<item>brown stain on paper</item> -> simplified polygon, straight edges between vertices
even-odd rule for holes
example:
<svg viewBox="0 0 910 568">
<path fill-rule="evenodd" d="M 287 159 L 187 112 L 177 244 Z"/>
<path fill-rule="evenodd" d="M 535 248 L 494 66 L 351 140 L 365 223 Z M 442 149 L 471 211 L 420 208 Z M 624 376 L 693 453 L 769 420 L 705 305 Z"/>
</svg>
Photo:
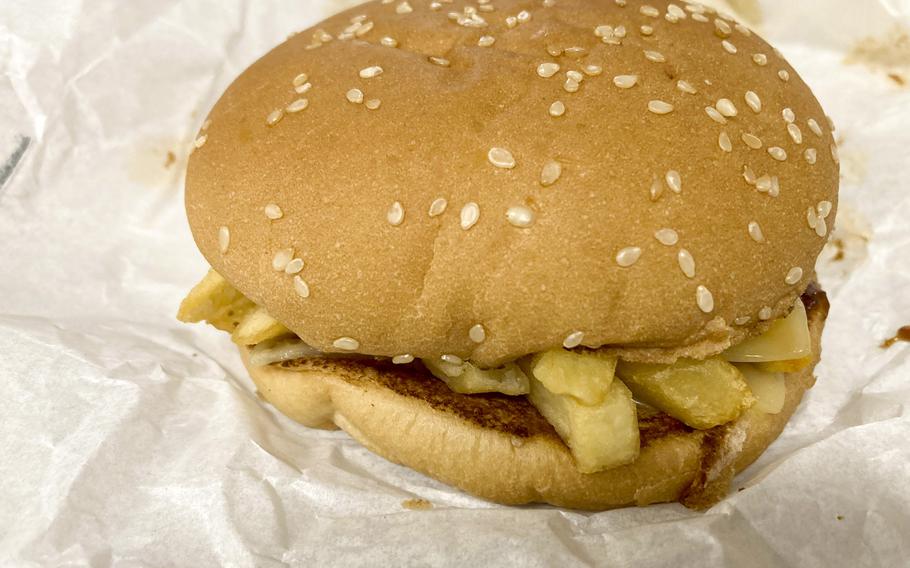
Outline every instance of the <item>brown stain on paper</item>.
<svg viewBox="0 0 910 568">
<path fill-rule="evenodd" d="M 887 349 L 889 348 L 899 341 L 906 342 L 910 342 L 910 326 L 904 326 L 899 328 L 894 336 L 883 341 L 879 346 L 883 349 Z"/>
<path fill-rule="evenodd" d="M 910 31 L 902 26 L 896 26 L 881 35 L 863 38 L 853 45 L 843 61 L 847 64 L 859 64 L 864 65 L 874 72 L 883 72 L 887 78 L 899 87 L 903 88 L 907 86 L 907 77 L 910 72 Z"/>
<path fill-rule="evenodd" d="M 428 501 L 423 499 L 407 499 L 402 502 L 402 507 L 409 510 L 420 511 L 429 510 L 433 508 L 433 504 Z"/>
</svg>

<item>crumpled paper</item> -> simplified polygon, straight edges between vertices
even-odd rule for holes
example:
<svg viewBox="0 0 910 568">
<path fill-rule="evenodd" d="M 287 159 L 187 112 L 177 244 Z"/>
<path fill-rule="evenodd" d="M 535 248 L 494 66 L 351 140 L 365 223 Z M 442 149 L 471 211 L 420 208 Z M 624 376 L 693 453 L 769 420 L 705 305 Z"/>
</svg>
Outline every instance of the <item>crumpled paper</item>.
<svg viewBox="0 0 910 568">
<path fill-rule="evenodd" d="M 910 344 L 878 345 L 910 320 L 910 7 L 906 0 L 729 0 L 724 9 L 738 14 L 778 46 L 811 85 L 836 124 L 843 164 L 842 205 L 833 238 L 818 269 L 833 304 L 816 384 L 778 441 L 736 481 L 731 496 L 704 514 L 672 504 L 591 514 L 540 506 L 509 508 L 483 502 L 374 456 L 343 434 L 301 428 L 259 402 L 227 336 L 204 326 L 186 326 L 173 320 L 178 301 L 207 268 L 189 236 L 182 205 L 182 173 L 196 127 L 233 77 L 289 34 L 355 2 L 315 0 L 4 0 L 0 5 L 0 373 L 0 565 L 205 566 L 500 564 L 530 566 L 577 565 L 898 566 L 910 559 Z M 429 502 L 429 510 L 414 510 L 415 498 Z"/>
</svg>

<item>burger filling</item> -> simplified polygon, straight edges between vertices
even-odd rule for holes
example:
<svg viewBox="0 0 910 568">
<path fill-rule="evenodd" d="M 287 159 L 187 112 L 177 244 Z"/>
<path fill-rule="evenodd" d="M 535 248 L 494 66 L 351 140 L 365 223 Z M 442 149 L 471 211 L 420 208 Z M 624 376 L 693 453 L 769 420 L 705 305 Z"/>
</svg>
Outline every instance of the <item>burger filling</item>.
<svg viewBox="0 0 910 568">
<path fill-rule="evenodd" d="M 496 393 L 527 397 L 570 448 L 580 472 L 593 473 L 633 462 L 639 454 L 638 412 L 661 411 L 695 429 L 709 429 L 733 421 L 748 409 L 776 415 L 785 403 L 785 374 L 800 371 L 812 363 L 812 349 L 806 310 L 798 299 L 789 315 L 772 323 L 763 334 L 749 339 L 714 357 L 702 360 L 680 359 L 672 364 L 652 364 L 627 361 L 595 349 L 578 348 L 570 350 L 561 348 L 529 355 L 494 369 L 483 369 L 451 355 L 420 361 L 427 371 L 460 394 Z M 306 344 L 264 310 L 245 297 L 216 272 L 211 270 L 182 303 L 178 317 L 185 322 L 206 321 L 219 329 L 230 332 L 235 343 L 250 347 L 250 363 L 259 367 L 303 358 L 370 357 L 365 355 L 325 353 Z"/>
</svg>

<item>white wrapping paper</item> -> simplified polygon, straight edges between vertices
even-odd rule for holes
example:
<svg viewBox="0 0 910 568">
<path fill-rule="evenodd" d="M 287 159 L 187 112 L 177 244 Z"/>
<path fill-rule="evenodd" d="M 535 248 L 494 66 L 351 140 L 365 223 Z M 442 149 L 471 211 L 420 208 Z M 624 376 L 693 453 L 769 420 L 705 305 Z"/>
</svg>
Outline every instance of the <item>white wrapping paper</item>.
<svg viewBox="0 0 910 568">
<path fill-rule="evenodd" d="M 730 0 L 731 6 L 780 48 L 811 85 L 838 127 L 843 165 L 842 206 L 832 245 L 819 268 L 833 304 L 817 383 L 779 440 L 736 481 L 730 497 L 704 514 L 673 504 L 592 514 L 543 507 L 506 508 L 485 503 L 374 456 L 340 433 L 307 430 L 260 404 L 227 336 L 207 327 L 182 325 L 173 319 L 179 300 L 206 269 L 186 226 L 182 202 L 182 172 L 193 135 L 206 112 L 234 76 L 293 31 L 304 28 L 355 1 L 303 0 L 1 0 L 0 5 L 0 412 L 0 566 L 132 566 L 431 565 L 560 565 L 907 566 L 910 548 L 910 344 L 878 345 L 910 320 L 910 2 L 902 0 Z M 402 503 L 424 498 L 433 508 L 413 511 Z"/>
</svg>

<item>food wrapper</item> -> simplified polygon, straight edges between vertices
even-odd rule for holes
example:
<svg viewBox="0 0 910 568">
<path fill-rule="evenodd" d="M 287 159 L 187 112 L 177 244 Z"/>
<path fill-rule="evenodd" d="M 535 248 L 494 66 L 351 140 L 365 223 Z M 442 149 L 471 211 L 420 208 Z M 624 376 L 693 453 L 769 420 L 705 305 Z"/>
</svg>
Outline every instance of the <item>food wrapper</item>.
<svg viewBox="0 0 910 568">
<path fill-rule="evenodd" d="M 343 433 L 305 429 L 260 402 L 226 333 L 175 321 L 177 303 L 206 269 L 187 228 L 182 201 L 183 173 L 195 134 L 208 110 L 233 78 L 288 35 L 356 2 L 303 0 L 5 0 L 0 5 L 0 241 L 0 566 L 62 565 L 81 566 L 477 565 L 568 566 L 573 565 L 906 566 L 910 549 L 910 343 L 881 344 L 910 321 L 910 5 L 906 0 L 718 0 L 713 3 L 738 16 L 777 46 L 807 80 L 836 125 L 842 160 L 841 205 L 834 233 L 817 269 L 833 303 L 816 383 L 782 435 L 758 461 L 736 478 L 729 497 L 704 513 L 674 503 L 591 514 L 545 506 L 504 507 L 479 500 L 369 453 Z"/>
</svg>

